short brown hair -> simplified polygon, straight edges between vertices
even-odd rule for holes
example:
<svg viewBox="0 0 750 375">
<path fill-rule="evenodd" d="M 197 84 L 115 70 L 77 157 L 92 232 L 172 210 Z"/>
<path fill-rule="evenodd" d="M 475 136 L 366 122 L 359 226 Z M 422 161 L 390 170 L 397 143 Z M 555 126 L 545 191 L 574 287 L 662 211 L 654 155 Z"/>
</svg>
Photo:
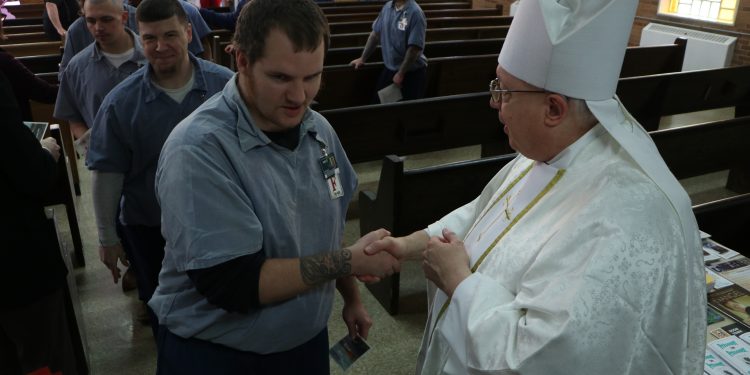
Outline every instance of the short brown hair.
<svg viewBox="0 0 750 375">
<path fill-rule="evenodd" d="M 296 53 L 303 50 L 313 51 L 319 46 L 322 39 L 326 53 L 330 42 L 330 33 L 327 19 L 318 5 L 311 0 L 250 0 L 243 8 L 238 19 L 233 39 L 235 46 L 242 51 L 251 63 L 263 57 L 266 39 L 273 28 L 278 28 L 285 33 L 292 43 Z"/>
</svg>

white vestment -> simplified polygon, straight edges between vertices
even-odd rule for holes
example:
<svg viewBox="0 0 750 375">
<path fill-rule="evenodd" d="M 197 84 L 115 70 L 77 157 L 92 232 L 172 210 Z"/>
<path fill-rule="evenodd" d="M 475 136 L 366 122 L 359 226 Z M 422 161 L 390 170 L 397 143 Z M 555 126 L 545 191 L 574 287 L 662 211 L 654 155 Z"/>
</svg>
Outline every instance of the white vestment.
<svg viewBox="0 0 750 375">
<path fill-rule="evenodd" d="M 473 267 L 486 252 L 475 272 L 458 286 L 444 312 L 437 318 L 447 296 L 439 289 L 432 299 L 417 372 L 423 374 L 702 374 L 705 344 L 706 291 L 698 227 L 686 239 L 678 215 L 662 191 L 649 179 L 601 125 L 597 125 L 547 165 L 519 156 L 496 175 L 477 199 L 445 216 L 426 230 L 432 236 L 440 236 L 442 228 L 448 228 L 464 240 Z"/>
</svg>

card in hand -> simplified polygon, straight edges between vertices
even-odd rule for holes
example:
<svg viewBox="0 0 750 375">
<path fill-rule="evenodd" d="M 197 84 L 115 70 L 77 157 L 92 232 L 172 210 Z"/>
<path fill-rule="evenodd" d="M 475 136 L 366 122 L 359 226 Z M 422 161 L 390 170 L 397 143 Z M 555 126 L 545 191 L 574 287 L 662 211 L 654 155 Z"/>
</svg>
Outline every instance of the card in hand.
<svg viewBox="0 0 750 375">
<path fill-rule="evenodd" d="M 368 351 L 370 347 L 365 341 L 364 339 L 358 336 L 354 339 L 348 335 L 337 342 L 329 351 L 330 355 L 337 364 L 345 371 L 360 357 Z"/>
</svg>

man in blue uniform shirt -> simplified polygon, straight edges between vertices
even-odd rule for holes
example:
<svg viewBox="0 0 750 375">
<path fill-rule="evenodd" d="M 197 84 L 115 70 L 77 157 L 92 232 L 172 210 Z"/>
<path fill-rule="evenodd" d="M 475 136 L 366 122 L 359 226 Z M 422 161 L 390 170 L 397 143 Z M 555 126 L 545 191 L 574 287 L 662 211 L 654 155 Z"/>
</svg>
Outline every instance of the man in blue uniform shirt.
<svg viewBox="0 0 750 375">
<path fill-rule="evenodd" d="M 308 107 L 319 90 L 329 35 L 326 19 L 319 7 L 310 0 L 254 0 L 245 5 L 238 20 L 234 40 L 238 72 L 221 93 L 206 102 L 176 127 L 162 149 L 156 179 L 157 194 L 162 211 L 162 231 L 166 240 L 165 256 L 156 292 L 149 303 L 160 319 L 158 374 L 329 374 L 327 325 L 333 301 L 333 291 L 336 286 L 344 299 L 343 317 L 351 335 L 366 336 L 372 323 L 361 301 L 353 275 L 386 276 L 397 270 L 398 262 L 389 256 L 369 257 L 362 252 L 365 245 L 386 235 L 385 229 L 370 233 L 348 248 L 341 248 L 347 207 L 356 187 L 356 176 L 332 127 L 322 116 Z"/>
<path fill-rule="evenodd" d="M 350 63 L 356 69 L 360 68 L 372 54 L 380 42 L 383 57 L 384 67 L 375 89 L 379 90 L 395 83 L 401 89 L 403 100 L 419 99 L 423 97 L 426 85 L 426 71 L 427 61 L 423 51 L 425 46 L 426 24 L 426 19 L 422 10 L 414 0 L 391 0 L 386 3 L 374 23 L 361 57 L 354 60 Z"/>
<path fill-rule="evenodd" d="M 164 240 L 161 235 L 160 212 L 154 189 L 154 182 L 158 158 L 163 145 L 174 126 L 211 96 L 220 91 L 232 76 L 232 72 L 226 68 L 196 57 L 188 52 L 188 44 L 192 37 L 192 31 L 186 15 L 178 0 L 145 0 L 139 4 L 137 15 L 143 48 L 149 63 L 120 84 L 106 97 L 96 117 L 91 136 L 91 144 L 87 157 L 87 165 L 92 171 L 94 207 L 99 234 L 101 260 L 110 269 L 115 280 L 119 278 L 118 259 L 125 264 L 123 250 L 115 229 L 116 219 L 122 224 L 122 232 L 131 248 L 129 258 L 134 263 L 140 299 L 148 301 L 156 288 L 164 252 Z M 159 324 L 153 313 L 149 311 L 154 337 Z M 119 203 L 122 210 L 120 217 L 115 218 Z"/>
</svg>

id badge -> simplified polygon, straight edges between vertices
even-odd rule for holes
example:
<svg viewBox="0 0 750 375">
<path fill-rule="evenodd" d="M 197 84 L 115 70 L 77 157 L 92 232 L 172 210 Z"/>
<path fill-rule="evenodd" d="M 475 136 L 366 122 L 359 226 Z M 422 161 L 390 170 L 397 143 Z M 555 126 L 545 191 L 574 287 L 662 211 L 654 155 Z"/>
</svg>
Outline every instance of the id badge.
<svg viewBox="0 0 750 375">
<path fill-rule="evenodd" d="M 406 17 L 405 16 L 401 18 L 398 23 L 397 26 L 400 31 L 405 31 L 408 25 L 408 22 Z"/>
<path fill-rule="evenodd" d="M 324 179 L 329 179 L 334 176 L 337 172 L 338 167 L 336 159 L 334 154 L 325 153 L 325 155 L 320 158 L 319 163 Z"/>
<path fill-rule="evenodd" d="M 337 168 L 331 178 L 326 179 L 328 187 L 330 198 L 333 200 L 337 199 L 343 196 L 344 192 L 340 180 L 339 175 L 339 171 Z"/>
</svg>

